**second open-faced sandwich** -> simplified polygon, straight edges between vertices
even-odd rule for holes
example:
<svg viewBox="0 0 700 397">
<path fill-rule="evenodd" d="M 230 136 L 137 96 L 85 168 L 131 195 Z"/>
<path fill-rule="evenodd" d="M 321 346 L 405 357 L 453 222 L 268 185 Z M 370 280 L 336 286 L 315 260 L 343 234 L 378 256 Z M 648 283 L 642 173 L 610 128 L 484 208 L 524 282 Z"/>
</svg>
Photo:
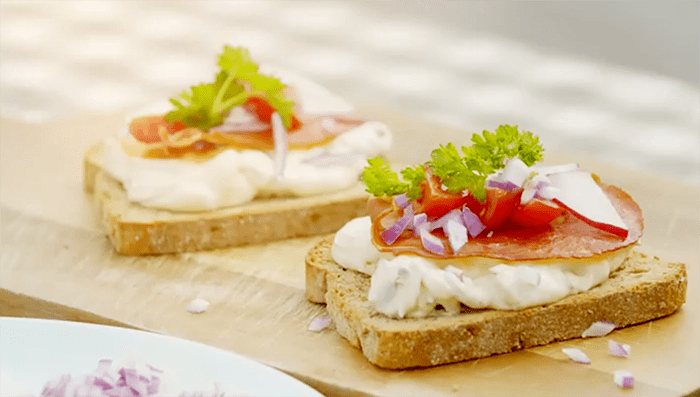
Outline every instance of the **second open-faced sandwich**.
<svg viewBox="0 0 700 397">
<path fill-rule="evenodd" d="M 349 220 L 366 213 L 367 195 L 358 179 L 368 158 L 385 154 L 391 146 L 392 136 L 386 124 L 357 118 L 349 104 L 312 81 L 287 71 L 254 63 L 246 49 L 226 46 L 218 58 L 218 70 L 213 81 L 197 85 L 166 103 L 129 119 L 126 133 L 97 142 L 85 155 L 85 189 L 96 197 L 109 236 L 116 250 L 124 254 L 154 254 L 202 250 L 268 242 L 293 237 L 323 234 L 335 231 Z"/>
<path fill-rule="evenodd" d="M 685 265 L 666 263 L 634 250 L 643 232 L 642 210 L 628 194 L 575 164 L 547 166 L 539 164 L 543 151 L 538 138 L 511 126 L 501 126 L 493 133 L 473 134 L 471 146 L 444 145 L 433 151 L 429 162 L 401 170 L 401 178 L 380 158 L 370 160 L 362 178 L 372 196 L 368 203 L 369 215 L 350 221 L 331 238 L 323 240 L 306 257 L 306 294 L 312 302 L 326 303 L 337 331 L 377 366 L 394 369 L 431 366 L 497 354 L 581 336 L 591 324 L 602 320 L 622 327 L 674 313 L 685 301 L 686 278 Z"/>
</svg>

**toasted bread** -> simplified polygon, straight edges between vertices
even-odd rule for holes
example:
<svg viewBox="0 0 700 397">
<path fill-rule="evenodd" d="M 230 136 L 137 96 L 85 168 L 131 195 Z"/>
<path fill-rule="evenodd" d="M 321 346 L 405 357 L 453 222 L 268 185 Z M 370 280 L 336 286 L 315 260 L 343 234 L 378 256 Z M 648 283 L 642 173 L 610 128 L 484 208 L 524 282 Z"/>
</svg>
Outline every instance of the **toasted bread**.
<svg viewBox="0 0 700 397">
<path fill-rule="evenodd" d="M 205 250 L 263 243 L 290 238 L 326 234 L 336 231 L 348 221 L 356 217 L 366 215 L 366 204 L 368 195 L 360 183 L 349 189 L 333 193 L 307 197 L 273 198 L 257 199 L 238 206 L 202 212 L 178 212 L 147 208 L 129 201 L 121 183 L 109 175 L 101 165 L 103 144 L 99 141 L 86 152 L 84 159 L 84 190 L 93 195 L 99 208 L 101 218 L 115 250 L 121 254 L 132 255 L 161 254 Z"/>
<path fill-rule="evenodd" d="M 312 302 L 325 303 L 338 333 L 363 352 L 368 360 L 379 367 L 393 369 L 434 366 L 494 355 L 579 337 L 594 322 L 604 320 L 625 327 L 669 315 L 681 307 L 685 301 L 687 282 L 685 265 L 680 263 L 667 263 L 634 250 L 627 260 L 603 283 L 586 292 L 569 296 L 557 302 L 513 311 L 495 310 L 464 310 L 458 315 L 439 315 L 423 318 L 393 319 L 377 312 L 367 298 L 370 282 L 368 275 L 352 270 L 346 270 L 333 261 L 331 255 L 332 237 L 326 237 L 306 255 L 306 296 Z"/>
</svg>

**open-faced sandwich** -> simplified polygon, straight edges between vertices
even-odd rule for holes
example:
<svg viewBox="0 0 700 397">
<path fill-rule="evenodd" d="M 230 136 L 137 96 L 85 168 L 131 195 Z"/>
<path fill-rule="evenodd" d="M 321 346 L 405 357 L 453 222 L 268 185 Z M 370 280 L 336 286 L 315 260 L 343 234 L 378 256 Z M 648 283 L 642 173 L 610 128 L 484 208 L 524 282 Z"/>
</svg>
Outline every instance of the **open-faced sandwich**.
<svg viewBox="0 0 700 397">
<path fill-rule="evenodd" d="M 245 49 L 226 46 L 218 59 L 219 71 L 212 82 L 194 86 L 155 111 L 129 119 L 126 132 L 99 142 L 87 151 L 84 163 L 86 191 L 93 193 L 100 205 L 103 220 L 116 251 L 132 255 L 193 251 L 260 243 L 289 238 L 334 232 L 349 220 L 366 213 L 367 194 L 358 179 L 368 158 L 383 155 L 391 146 L 392 136 L 386 124 L 356 118 L 351 106 L 316 83 L 287 71 L 257 65 Z"/>
<path fill-rule="evenodd" d="M 684 304 L 687 284 L 685 266 L 646 256 L 633 248 L 642 236 L 643 219 L 640 207 L 623 189 L 603 183 L 597 176 L 573 164 L 547 166 L 539 164 L 543 150 L 537 137 L 510 126 L 501 126 L 493 133 L 473 134 L 472 145 L 458 149 L 452 144 L 437 148 L 427 163 L 401 170 L 401 178 L 380 158 L 370 160 L 361 178 L 373 196 L 368 203 L 369 216 L 356 218 L 312 249 L 306 257 L 306 291 L 309 301 L 326 304 L 336 330 L 377 366 L 394 369 L 431 366 L 493 355 L 578 337 L 594 322 L 606 321 L 622 327 L 668 315 Z"/>
</svg>

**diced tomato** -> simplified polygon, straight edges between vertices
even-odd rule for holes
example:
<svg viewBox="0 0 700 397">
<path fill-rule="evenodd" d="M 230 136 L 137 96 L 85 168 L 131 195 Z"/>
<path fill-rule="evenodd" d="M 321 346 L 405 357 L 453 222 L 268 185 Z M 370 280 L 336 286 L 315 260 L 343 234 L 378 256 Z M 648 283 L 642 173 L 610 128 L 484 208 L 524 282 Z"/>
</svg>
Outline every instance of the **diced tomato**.
<svg viewBox="0 0 700 397">
<path fill-rule="evenodd" d="M 459 208 L 466 204 L 473 211 L 479 211 L 482 206 L 472 195 L 463 196 L 460 192 L 456 194 L 445 191 L 441 188 L 441 183 L 438 177 L 427 173 L 426 179 L 422 184 L 422 197 L 417 202 L 417 208 L 415 208 L 417 213 L 424 213 L 430 218 L 443 216 L 453 209 Z"/>
<path fill-rule="evenodd" d="M 132 136 L 139 141 L 146 143 L 152 143 L 161 141 L 162 139 L 159 133 L 160 127 L 164 127 L 170 135 L 187 127 L 182 122 L 175 122 L 171 123 L 166 121 L 163 115 L 154 115 L 152 116 L 147 116 L 139 117 L 131 121 L 129 126 L 129 130 Z"/>
<path fill-rule="evenodd" d="M 522 191 L 521 189 L 510 191 L 498 188 L 486 187 L 486 196 L 485 207 L 483 213 L 478 213 L 481 221 L 487 229 L 494 229 L 501 225 L 508 219 L 519 202 Z"/>
<path fill-rule="evenodd" d="M 541 227 L 548 224 L 558 217 L 564 212 L 564 208 L 551 201 L 547 201 L 539 199 L 534 199 L 524 205 L 518 204 L 511 214 L 509 219 L 514 223 L 523 227 Z"/>
<path fill-rule="evenodd" d="M 253 96 L 248 99 L 244 105 L 245 108 L 252 112 L 255 112 L 260 120 L 265 122 L 270 123 L 272 115 L 276 110 L 270 105 L 268 101 L 263 98 Z M 290 131 L 298 129 L 301 125 L 301 121 L 293 113 L 292 117 L 292 121 Z"/>
</svg>

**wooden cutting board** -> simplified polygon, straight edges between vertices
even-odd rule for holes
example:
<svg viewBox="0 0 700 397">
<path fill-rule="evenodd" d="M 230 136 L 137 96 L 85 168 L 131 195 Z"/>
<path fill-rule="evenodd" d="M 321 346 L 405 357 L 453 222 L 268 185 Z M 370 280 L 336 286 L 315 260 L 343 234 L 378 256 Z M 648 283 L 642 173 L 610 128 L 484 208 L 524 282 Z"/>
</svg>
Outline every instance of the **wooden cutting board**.
<svg viewBox="0 0 700 397">
<path fill-rule="evenodd" d="M 576 162 L 602 176 L 605 181 L 622 187 L 636 199 L 645 213 L 645 234 L 639 249 L 668 261 L 682 261 L 688 266 L 688 303 L 678 313 L 659 320 L 614 332 L 610 337 L 633 348 L 627 360 L 607 355 L 607 337 L 568 341 L 509 354 L 428 369 L 397 371 L 381 370 L 368 363 L 360 353 L 330 329 L 315 333 L 306 329 L 313 318 L 327 314 L 324 307 L 304 300 L 304 255 L 321 237 L 290 240 L 266 245 L 191 254 L 125 258 L 114 253 L 100 226 L 94 206 L 82 190 L 82 155 L 90 144 L 123 128 L 123 114 L 106 114 L 37 124 L 4 119 L 0 121 L 1 256 L 0 267 L 0 315 L 66 319 L 137 328 L 202 342 L 253 358 L 291 374 L 329 396 L 586 395 L 684 395 L 700 388 L 700 273 L 698 188 L 675 180 L 634 172 L 598 162 L 581 153 L 547 153 L 547 163 Z M 395 130 L 396 142 L 391 158 L 410 163 L 423 162 L 437 143 L 466 142 L 470 134 L 368 106 L 362 114 L 386 121 Z M 621 369 L 631 370 L 637 379 L 634 390 L 622 390 L 613 383 L 612 372 Z M 575 364 L 560 352 L 563 347 L 581 347 L 593 361 L 590 365 Z M 210 307 L 203 314 L 190 314 L 185 309 L 196 296 L 210 301 Z"/>
</svg>

